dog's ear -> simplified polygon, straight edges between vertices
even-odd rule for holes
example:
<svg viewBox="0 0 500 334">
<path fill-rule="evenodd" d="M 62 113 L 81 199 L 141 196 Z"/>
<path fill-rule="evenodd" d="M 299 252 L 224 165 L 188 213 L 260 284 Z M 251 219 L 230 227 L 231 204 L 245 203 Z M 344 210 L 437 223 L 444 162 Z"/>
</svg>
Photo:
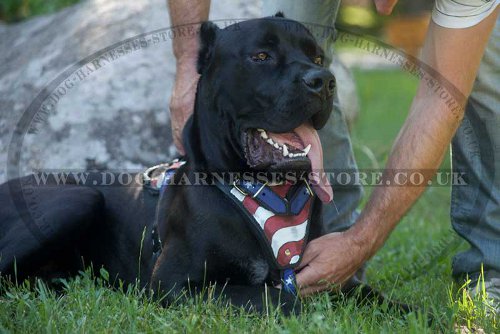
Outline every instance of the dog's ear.
<svg viewBox="0 0 500 334">
<path fill-rule="evenodd" d="M 275 17 L 279 17 L 283 18 L 285 17 L 282 11 L 278 11 L 274 16 Z"/>
<path fill-rule="evenodd" d="M 209 21 L 201 23 L 199 39 L 200 44 L 197 63 L 197 70 L 199 74 L 202 74 L 203 70 L 207 67 L 212 55 L 217 33 L 219 29 L 215 24 Z"/>
</svg>

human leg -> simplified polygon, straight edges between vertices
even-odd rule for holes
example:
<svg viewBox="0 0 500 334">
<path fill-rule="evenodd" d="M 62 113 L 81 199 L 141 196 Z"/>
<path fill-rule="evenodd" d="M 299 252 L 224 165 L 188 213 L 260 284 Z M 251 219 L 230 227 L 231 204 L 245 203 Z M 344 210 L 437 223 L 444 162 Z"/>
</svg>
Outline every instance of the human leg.
<svg viewBox="0 0 500 334">
<path fill-rule="evenodd" d="M 299 1 L 280 0 L 276 1 L 263 1 L 263 15 L 273 15 L 279 11 L 283 12 L 285 17 L 296 20 L 306 25 L 326 53 L 325 62 L 328 67 L 333 57 L 333 44 L 335 40 L 335 32 L 334 25 L 340 2 L 339 0 L 331 0 L 327 1 L 313 0 L 305 2 Z M 319 132 L 323 147 L 325 171 L 334 173 L 343 172 L 357 172 L 357 165 L 353 155 L 352 146 L 345 117 L 340 108 L 336 96 L 332 114 L 326 126 Z M 358 185 L 339 185 L 334 178 L 330 180 L 334 191 L 334 204 L 326 205 L 324 209 L 324 220 L 326 232 L 333 232 L 345 230 L 353 224 L 357 216 L 356 209 L 362 197 L 362 187 Z"/>
</svg>

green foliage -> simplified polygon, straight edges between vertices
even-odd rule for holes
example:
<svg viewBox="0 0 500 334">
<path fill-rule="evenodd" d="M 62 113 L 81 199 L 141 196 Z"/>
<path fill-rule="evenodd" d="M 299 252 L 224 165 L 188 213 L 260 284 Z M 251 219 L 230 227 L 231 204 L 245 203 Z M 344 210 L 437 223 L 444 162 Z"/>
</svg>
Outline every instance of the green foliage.
<svg viewBox="0 0 500 334">
<path fill-rule="evenodd" d="M 471 285 L 471 280 L 467 279 L 462 286 L 457 289 L 453 286 L 449 288 L 449 298 L 450 304 L 456 311 L 455 318 L 462 328 L 467 328 L 468 330 L 477 331 L 481 328 L 487 327 L 498 329 L 500 325 L 497 318 L 495 304 L 488 296 L 485 288 L 484 273 L 482 267 L 478 281 Z M 468 289 L 467 287 L 472 285 L 472 287 Z"/>
<path fill-rule="evenodd" d="M 53 13 L 63 8 L 75 4 L 81 0 L 2 0 L 0 3 L 0 20 L 8 22 L 16 22 L 37 15 Z"/>
</svg>

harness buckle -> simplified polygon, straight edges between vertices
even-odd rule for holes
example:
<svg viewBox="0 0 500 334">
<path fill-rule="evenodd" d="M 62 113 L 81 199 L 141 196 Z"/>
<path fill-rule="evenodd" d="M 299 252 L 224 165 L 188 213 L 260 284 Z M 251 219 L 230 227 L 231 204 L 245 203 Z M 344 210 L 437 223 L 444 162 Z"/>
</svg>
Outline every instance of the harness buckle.
<svg viewBox="0 0 500 334">
<path fill-rule="evenodd" d="M 237 185 L 237 181 L 239 180 L 234 180 L 233 185 L 234 188 L 240 192 L 243 196 L 247 196 L 248 194 Z"/>
<path fill-rule="evenodd" d="M 314 195 L 314 194 L 307 180 L 304 180 L 304 182 L 307 188 L 307 190 L 310 196 L 313 197 Z"/>
<path fill-rule="evenodd" d="M 249 193 L 242 189 L 237 185 L 238 179 L 236 179 L 233 183 L 233 187 L 237 189 L 241 194 L 245 196 L 249 195 Z M 252 198 L 256 198 L 264 189 L 268 184 L 268 181 L 266 181 L 252 196 Z"/>
<path fill-rule="evenodd" d="M 267 185 L 268 183 L 268 181 L 266 181 L 255 193 L 252 197 L 252 198 L 256 198 Z"/>
</svg>

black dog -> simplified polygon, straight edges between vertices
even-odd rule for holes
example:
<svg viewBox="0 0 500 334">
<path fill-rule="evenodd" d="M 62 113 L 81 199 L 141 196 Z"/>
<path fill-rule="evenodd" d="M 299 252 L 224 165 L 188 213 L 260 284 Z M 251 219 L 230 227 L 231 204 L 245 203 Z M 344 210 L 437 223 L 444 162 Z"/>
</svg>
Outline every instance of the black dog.
<svg viewBox="0 0 500 334">
<path fill-rule="evenodd" d="M 214 296 L 224 298 L 234 304 L 260 311 L 264 309 L 263 294 L 267 293 L 273 305 L 281 305 L 285 313 L 297 311 L 299 306 L 293 293 L 286 293 L 275 287 L 283 278 L 283 271 L 292 269 L 298 262 L 307 241 L 322 236 L 321 201 L 330 202 L 332 189 L 321 180 L 294 176 L 314 175 L 310 171 L 322 171 L 322 148 L 316 131 L 324 126 L 330 114 L 336 79 L 323 65 L 323 53 L 305 26 L 279 16 L 246 21 L 221 30 L 208 21 L 201 26 L 198 70 L 200 74 L 194 112 L 183 131 L 187 163 L 179 168 L 159 198 L 141 188 L 102 186 L 30 187 L 36 182 L 33 176 L 10 181 L 0 187 L 1 218 L 0 239 L 0 273 L 20 279 L 31 276 L 49 277 L 74 274 L 85 265 L 107 268 L 112 278 L 118 278 L 128 283 L 147 285 L 158 294 L 167 294 L 167 301 L 173 300 L 187 290 L 198 291 L 209 283 L 215 284 Z M 307 223 L 289 248 L 265 245 L 249 215 L 239 203 L 234 188 L 264 208 L 280 217 L 279 205 L 283 204 L 286 210 L 280 214 L 291 219 L 304 210 Z M 265 183 L 243 183 L 241 179 L 214 178 L 226 172 L 233 172 L 237 175 L 260 173 L 263 178 L 292 172 L 294 183 L 287 182 L 288 190 L 277 197 L 271 186 Z M 193 181 L 203 174 L 208 186 L 179 186 L 185 179 Z M 264 194 L 275 197 L 275 202 L 265 202 Z M 161 239 L 162 251 L 157 258 L 159 245 L 154 242 Z M 91 174 L 88 184 L 99 174 Z"/>
<path fill-rule="evenodd" d="M 173 184 L 182 183 L 181 176 L 194 181 L 198 172 L 215 174 L 229 171 L 241 173 L 258 171 L 269 172 L 305 172 L 322 169 L 322 151 L 316 130 L 324 126 L 331 112 L 335 83 L 333 75 L 322 66 L 323 52 L 308 31 L 301 24 L 277 17 L 265 19 L 246 21 L 222 30 L 210 23 L 203 24 L 200 31 L 201 45 L 198 63 L 199 81 L 194 114 L 186 125 L 183 138 L 187 154 L 187 164 L 180 169 Z M 152 286 L 175 296 L 189 285 L 200 286 L 207 280 L 218 285 L 231 302 L 243 306 L 249 304 L 261 309 L 265 283 L 274 305 L 280 300 L 285 308 L 293 307 L 295 298 L 290 294 L 280 294 L 280 290 L 274 287 L 280 280 L 280 276 L 250 226 L 246 215 L 233 201 L 230 194 L 223 194 L 218 187 L 175 186 L 168 188 L 160 200 L 158 214 L 160 232 L 165 246 L 152 275 Z M 308 239 L 312 239 L 321 235 L 321 204 L 316 195 L 310 204 L 311 214 Z M 326 201 L 330 200 L 331 188 L 320 183 L 313 189 Z"/>
</svg>

